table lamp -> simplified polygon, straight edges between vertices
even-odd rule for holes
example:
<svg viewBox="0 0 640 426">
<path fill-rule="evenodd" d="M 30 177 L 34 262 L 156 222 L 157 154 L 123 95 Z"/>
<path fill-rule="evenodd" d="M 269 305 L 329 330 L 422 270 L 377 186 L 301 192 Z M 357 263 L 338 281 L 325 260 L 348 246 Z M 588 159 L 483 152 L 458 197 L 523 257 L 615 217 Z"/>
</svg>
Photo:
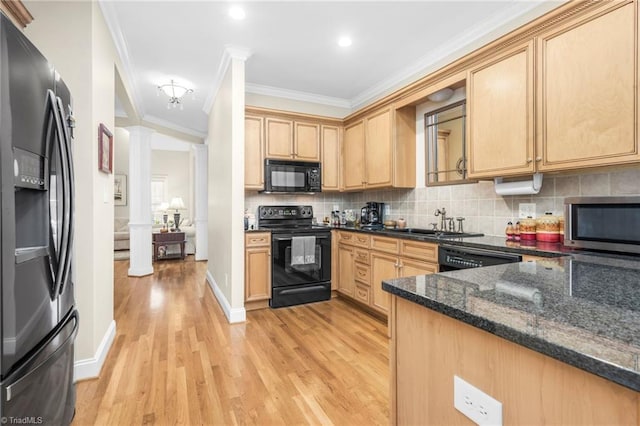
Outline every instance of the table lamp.
<svg viewBox="0 0 640 426">
<path fill-rule="evenodd" d="M 167 210 L 170 204 L 166 202 L 162 202 L 158 207 L 158 211 L 162 212 L 162 217 L 163 227 L 162 229 L 166 232 L 168 228 L 167 226 L 168 222 L 168 215 Z"/>
<path fill-rule="evenodd" d="M 180 232 L 179 226 L 180 222 L 180 215 L 179 210 L 181 210 L 185 208 L 184 203 L 181 197 L 175 197 L 171 199 L 169 206 L 170 209 L 175 209 L 174 218 L 175 231 Z"/>
</svg>

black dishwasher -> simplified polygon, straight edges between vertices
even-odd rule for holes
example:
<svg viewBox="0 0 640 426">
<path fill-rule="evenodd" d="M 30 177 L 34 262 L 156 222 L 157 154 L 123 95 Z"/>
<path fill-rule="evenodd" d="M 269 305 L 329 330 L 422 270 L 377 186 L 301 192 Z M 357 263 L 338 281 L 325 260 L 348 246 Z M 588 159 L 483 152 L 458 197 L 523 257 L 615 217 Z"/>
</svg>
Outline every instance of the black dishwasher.
<svg viewBox="0 0 640 426">
<path fill-rule="evenodd" d="M 442 272 L 456 270 L 511 263 L 517 263 L 522 261 L 522 256 L 514 253 L 508 253 L 484 249 L 455 246 L 440 245 L 438 255 L 439 271 Z"/>
</svg>

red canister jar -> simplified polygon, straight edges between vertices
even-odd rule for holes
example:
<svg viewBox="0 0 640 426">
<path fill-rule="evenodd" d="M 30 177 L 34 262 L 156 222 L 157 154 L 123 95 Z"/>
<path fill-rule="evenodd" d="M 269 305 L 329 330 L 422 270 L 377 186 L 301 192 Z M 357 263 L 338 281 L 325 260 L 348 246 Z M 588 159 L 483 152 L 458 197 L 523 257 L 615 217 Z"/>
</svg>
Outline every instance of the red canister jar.
<svg viewBox="0 0 640 426">
<path fill-rule="evenodd" d="M 560 241 L 560 232 L 559 221 L 557 217 L 553 216 L 551 212 L 547 212 L 544 216 L 540 217 L 537 221 L 536 228 L 536 237 L 537 241 L 539 241 L 555 243 Z"/>
<path fill-rule="evenodd" d="M 523 241 L 536 241 L 536 222 L 534 218 L 528 217 L 521 220 L 519 229 L 520 231 L 520 239 Z"/>
</svg>

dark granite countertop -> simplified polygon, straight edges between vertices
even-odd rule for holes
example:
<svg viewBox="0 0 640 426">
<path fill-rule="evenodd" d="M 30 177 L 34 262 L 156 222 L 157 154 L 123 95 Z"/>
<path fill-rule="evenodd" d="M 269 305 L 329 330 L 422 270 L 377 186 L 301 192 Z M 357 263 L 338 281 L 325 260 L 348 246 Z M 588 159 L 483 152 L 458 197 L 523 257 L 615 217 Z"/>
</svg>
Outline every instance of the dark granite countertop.
<svg viewBox="0 0 640 426">
<path fill-rule="evenodd" d="M 385 291 L 414 302 L 561 361 L 640 392 L 640 261 L 606 257 L 574 254 L 566 257 L 493 266 L 383 281 L 382 286 Z"/>
</svg>

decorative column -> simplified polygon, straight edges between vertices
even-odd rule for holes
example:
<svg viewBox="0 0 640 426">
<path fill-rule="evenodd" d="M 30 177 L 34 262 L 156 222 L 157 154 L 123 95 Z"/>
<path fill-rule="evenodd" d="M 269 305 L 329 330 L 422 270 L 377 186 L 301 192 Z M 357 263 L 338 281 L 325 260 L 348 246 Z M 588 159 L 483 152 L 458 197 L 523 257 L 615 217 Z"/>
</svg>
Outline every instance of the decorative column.
<svg viewBox="0 0 640 426">
<path fill-rule="evenodd" d="M 128 276 L 141 276 L 153 274 L 152 257 L 152 248 L 151 193 L 151 137 L 154 131 L 141 126 L 127 127 L 130 135 L 129 146 L 129 180 L 130 220 L 129 224 L 130 238 L 130 266 L 128 272 Z"/>
<path fill-rule="evenodd" d="M 207 225 L 208 207 L 208 145 L 200 144 L 193 145 L 195 169 L 194 187 L 195 199 L 195 211 L 194 220 L 196 237 L 195 260 L 208 260 L 208 229 Z"/>
</svg>

